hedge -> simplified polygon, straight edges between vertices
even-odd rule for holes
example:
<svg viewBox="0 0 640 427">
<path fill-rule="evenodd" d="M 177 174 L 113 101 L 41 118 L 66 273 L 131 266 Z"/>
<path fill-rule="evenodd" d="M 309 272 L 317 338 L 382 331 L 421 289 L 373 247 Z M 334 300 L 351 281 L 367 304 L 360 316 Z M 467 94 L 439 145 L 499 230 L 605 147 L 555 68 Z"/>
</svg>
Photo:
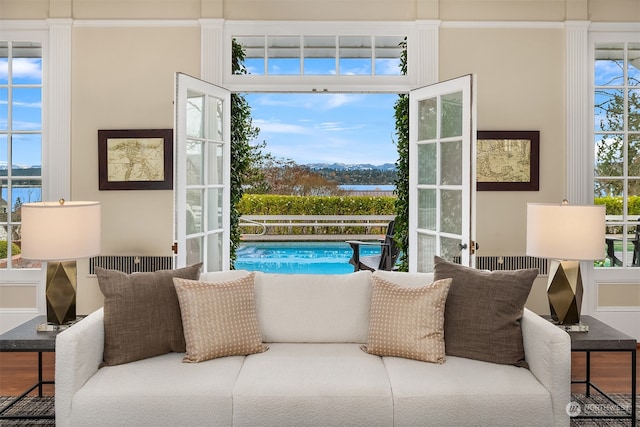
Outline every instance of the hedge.
<svg viewBox="0 0 640 427">
<path fill-rule="evenodd" d="M 606 205 L 606 215 L 623 215 L 623 198 L 619 197 L 602 197 L 600 198 L 595 198 L 594 203 L 597 205 Z M 640 196 L 628 196 L 628 215 L 640 215 Z"/>
</svg>

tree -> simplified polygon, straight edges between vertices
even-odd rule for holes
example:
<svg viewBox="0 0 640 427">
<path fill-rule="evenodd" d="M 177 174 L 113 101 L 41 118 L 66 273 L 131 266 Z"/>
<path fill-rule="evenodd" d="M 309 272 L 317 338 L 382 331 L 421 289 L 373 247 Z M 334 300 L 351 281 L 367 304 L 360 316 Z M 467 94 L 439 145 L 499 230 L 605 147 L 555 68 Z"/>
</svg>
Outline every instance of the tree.
<svg viewBox="0 0 640 427">
<path fill-rule="evenodd" d="M 398 157 L 396 164 L 397 175 L 394 192 L 397 197 L 395 202 L 396 214 L 394 235 L 397 245 L 401 252 L 399 270 L 402 271 L 408 271 L 408 266 L 409 232 L 408 228 L 409 208 L 409 98 L 408 94 L 400 94 L 394 106 Z M 402 51 L 400 61 L 401 74 L 406 75 L 407 69 L 407 59 L 406 38 L 401 44 Z"/>
<path fill-rule="evenodd" d="M 248 143 L 259 135 L 260 128 L 253 126 L 250 106 L 243 94 L 231 94 L 231 163 L 230 202 L 231 203 L 230 216 L 230 267 L 234 268 L 237 249 L 240 243 L 239 216 L 238 206 L 243 196 L 243 182 L 245 177 L 251 169 L 252 160 L 255 156 L 255 149 Z M 244 48 L 233 38 L 232 43 L 232 74 L 247 74 L 248 72 L 244 65 L 245 53 Z"/>
</svg>

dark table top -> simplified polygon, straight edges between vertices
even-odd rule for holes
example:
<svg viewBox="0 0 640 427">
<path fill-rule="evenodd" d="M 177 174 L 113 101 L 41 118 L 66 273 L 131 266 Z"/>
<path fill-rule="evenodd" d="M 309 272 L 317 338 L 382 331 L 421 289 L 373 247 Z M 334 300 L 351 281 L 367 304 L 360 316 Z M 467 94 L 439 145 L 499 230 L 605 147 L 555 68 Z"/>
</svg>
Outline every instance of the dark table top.
<svg viewBox="0 0 640 427">
<path fill-rule="evenodd" d="M 56 336 L 62 331 L 57 331 L 37 332 L 37 326 L 46 322 L 46 315 L 40 315 L 0 335 L 0 351 L 5 352 L 11 351 L 20 352 L 51 352 L 55 351 L 55 346 Z"/>
<path fill-rule="evenodd" d="M 632 350 L 636 349 L 637 343 L 635 339 L 588 315 L 584 315 L 580 317 L 580 322 L 589 326 L 589 332 L 569 332 L 571 339 L 571 351 L 609 351 Z"/>
</svg>

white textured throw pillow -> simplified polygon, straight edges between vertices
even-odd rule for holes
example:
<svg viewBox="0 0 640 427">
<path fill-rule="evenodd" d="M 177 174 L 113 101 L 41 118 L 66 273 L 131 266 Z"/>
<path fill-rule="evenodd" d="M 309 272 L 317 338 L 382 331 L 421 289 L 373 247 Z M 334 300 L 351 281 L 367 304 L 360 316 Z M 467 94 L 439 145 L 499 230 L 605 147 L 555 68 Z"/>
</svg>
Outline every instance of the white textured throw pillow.
<svg viewBox="0 0 640 427">
<path fill-rule="evenodd" d="M 237 279 L 212 283 L 175 278 L 174 283 L 178 297 L 182 318 L 186 347 L 184 362 L 198 362 L 220 357 L 252 354 L 266 351 L 268 347 L 263 344 L 256 313 L 254 282 L 254 274 L 252 273 L 245 277 Z"/>
<path fill-rule="evenodd" d="M 423 286 L 415 287 L 401 286 L 379 277 L 372 276 L 372 291 L 368 343 L 360 347 L 366 352 L 380 356 L 391 356 L 430 362 L 445 363 L 444 320 L 444 310 L 451 279 L 444 279 Z"/>
</svg>

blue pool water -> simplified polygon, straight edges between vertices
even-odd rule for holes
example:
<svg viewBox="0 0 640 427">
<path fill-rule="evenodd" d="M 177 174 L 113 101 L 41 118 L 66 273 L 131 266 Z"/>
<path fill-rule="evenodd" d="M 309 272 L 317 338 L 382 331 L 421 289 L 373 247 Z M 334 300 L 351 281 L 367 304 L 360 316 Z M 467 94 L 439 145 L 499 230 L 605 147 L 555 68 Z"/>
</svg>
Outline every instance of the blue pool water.
<svg viewBox="0 0 640 427">
<path fill-rule="evenodd" d="M 237 258 L 235 264 L 236 269 L 274 273 L 292 274 L 296 273 L 315 274 L 344 274 L 353 272 L 353 266 L 348 262 L 352 255 L 351 247 L 347 243 L 341 242 L 252 242 L 241 244 L 237 252 Z M 361 256 L 380 254 L 380 247 L 376 245 L 361 247 Z"/>
</svg>

